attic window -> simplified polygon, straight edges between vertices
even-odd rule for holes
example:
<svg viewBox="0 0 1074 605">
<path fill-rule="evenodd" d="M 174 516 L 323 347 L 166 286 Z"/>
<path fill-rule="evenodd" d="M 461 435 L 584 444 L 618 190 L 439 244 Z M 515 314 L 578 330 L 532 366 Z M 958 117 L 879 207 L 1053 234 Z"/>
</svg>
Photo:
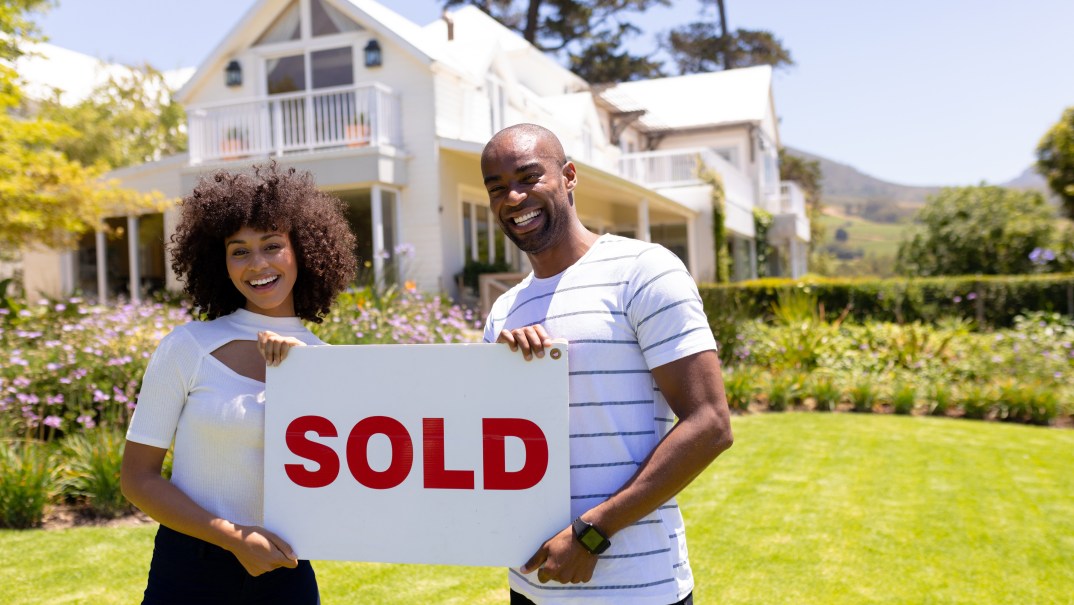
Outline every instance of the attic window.
<svg viewBox="0 0 1074 605">
<path fill-rule="evenodd" d="M 301 15 L 299 1 L 295 0 L 278 16 L 272 24 L 255 43 L 256 46 L 301 39 Z"/>
<path fill-rule="evenodd" d="M 358 31 L 362 28 L 325 0 L 311 0 L 310 4 L 311 16 L 311 32 L 314 37 L 346 32 Z"/>
</svg>

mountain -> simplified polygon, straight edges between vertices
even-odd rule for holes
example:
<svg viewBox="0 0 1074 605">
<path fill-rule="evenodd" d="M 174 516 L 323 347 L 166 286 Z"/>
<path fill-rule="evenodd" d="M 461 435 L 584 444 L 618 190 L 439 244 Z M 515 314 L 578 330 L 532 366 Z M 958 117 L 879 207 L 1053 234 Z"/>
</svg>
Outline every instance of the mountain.
<svg viewBox="0 0 1074 605">
<path fill-rule="evenodd" d="M 859 216 L 880 223 L 904 222 L 924 204 L 928 196 L 938 193 L 942 187 L 910 186 L 888 182 L 866 174 L 851 166 L 808 152 L 788 147 L 786 152 L 811 161 L 818 161 L 822 176 L 822 196 L 825 205 L 842 214 Z M 1045 180 L 1036 171 L 1035 167 L 1029 166 L 1019 176 L 997 185 L 1004 187 L 1026 190 L 1037 190 L 1052 198 Z"/>
<path fill-rule="evenodd" d="M 868 175 L 849 165 L 793 148 L 787 147 L 788 153 L 819 163 L 822 175 L 822 190 L 825 203 L 832 205 L 858 204 L 873 201 L 896 205 L 922 206 L 927 196 L 939 192 L 940 187 L 926 187 L 902 185 L 885 181 Z"/>
</svg>

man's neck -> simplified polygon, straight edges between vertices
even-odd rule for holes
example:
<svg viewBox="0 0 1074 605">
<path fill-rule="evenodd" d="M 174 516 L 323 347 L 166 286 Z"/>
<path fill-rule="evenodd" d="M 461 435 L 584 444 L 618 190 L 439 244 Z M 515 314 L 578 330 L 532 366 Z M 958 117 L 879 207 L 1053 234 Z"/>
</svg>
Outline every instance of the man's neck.
<svg viewBox="0 0 1074 605">
<path fill-rule="evenodd" d="M 554 276 L 562 272 L 574 264 L 585 255 L 600 236 L 580 226 L 572 232 L 568 240 L 539 253 L 527 255 L 536 278 L 546 278 Z"/>
</svg>

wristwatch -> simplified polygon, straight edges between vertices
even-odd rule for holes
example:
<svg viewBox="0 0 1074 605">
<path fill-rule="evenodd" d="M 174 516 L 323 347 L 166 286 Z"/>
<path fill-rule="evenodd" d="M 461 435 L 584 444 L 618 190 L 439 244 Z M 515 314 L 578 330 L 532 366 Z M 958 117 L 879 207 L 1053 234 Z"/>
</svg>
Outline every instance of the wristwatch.
<svg viewBox="0 0 1074 605">
<path fill-rule="evenodd" d="M 583 520 L 579 517 L 573 521 L 572 526 L 575 539 L 592 554 L 598 555 L 606 551 L 611 545 L 610 540 L 595 526 Z"/>
</svg>

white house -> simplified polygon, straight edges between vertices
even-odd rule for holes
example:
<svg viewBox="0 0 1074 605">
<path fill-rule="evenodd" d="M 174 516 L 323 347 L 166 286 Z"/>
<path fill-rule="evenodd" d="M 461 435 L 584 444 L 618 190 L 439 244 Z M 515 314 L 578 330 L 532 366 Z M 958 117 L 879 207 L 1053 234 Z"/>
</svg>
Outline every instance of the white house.
<svg viewBox="0 0 1074 605">
<path fill-rule="evenodd" d="M 769 273 L 796 276 L 804 273 L 809 230 L 801 192 L 793 183 L 779 183 L 777 150 L 779 141 L 770 67 L 760 67 L 599 87 L 591 86 L 476 8 L 462 7 L 423 28 L 372 0 L 258 0 L 176 94 L 188 112 L 189 153 L 112 173 L 130 188 L 158 190 L 175 199 L 190 191 L 200 174 L 218 169 L 241 170 L 270 158 L 313 174 L 318 185 L 347 202 L 362 256 L 376 276 L 392 275 L 416 281 L 423 289 L 459 294 L 456 277 L 468 261 L 505 261 L 517 270 L 528 270 L 525 257 L 500 233 L 490 214 L 479 168 L 479 153 L 491 134 L 520 121 L 542 124 L 558 134 L 580 173 L 576 199 L 579 217 L 593 231 L 619 233 L 664 244 L 680 256 L 699 282 L 714 278 L 711 187 L 697 177 L 699 161 L 720 174 L 726 194 L 726 221 L 736 280 L 757 276 L 753 208 L 763 208 L 775 215 L 768 239 L 775 251 Z M 104 297 L 120 292 L 139 293 L 162 285 L 177 286 L 166 265 L 162 244 L 174 221 L 174 213 L 112 219 L 113 232 L 85 238 L 81 251 L 36 258 L 26 286 L 56 294 L 78 289 Z"/>
</svg>

